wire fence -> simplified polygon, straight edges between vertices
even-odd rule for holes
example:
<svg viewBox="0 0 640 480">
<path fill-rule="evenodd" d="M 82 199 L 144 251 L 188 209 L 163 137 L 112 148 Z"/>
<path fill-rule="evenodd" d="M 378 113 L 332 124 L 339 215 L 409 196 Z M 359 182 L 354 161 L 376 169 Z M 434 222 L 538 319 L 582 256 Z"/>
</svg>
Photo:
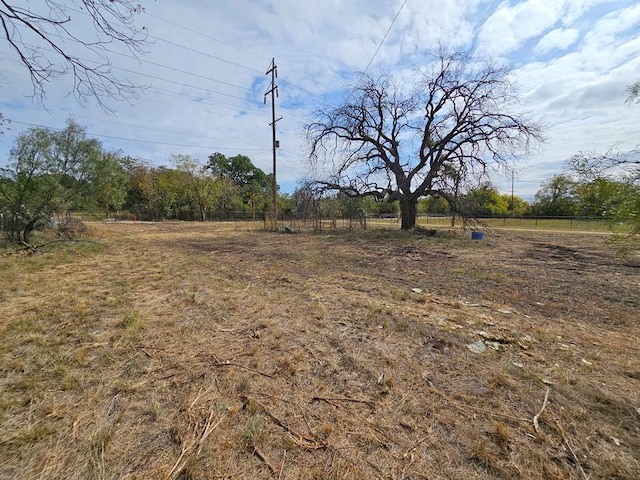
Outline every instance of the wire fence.
<svg viewBox="0 0 640 480">
<path fill-rule="evenodd" d="M 465 220 L 447 215 L 418 214 L 416 225 L 420 228 L 456 228 L 467 227 L 475 229 L 493 228 L 583 231 L 607 232 L 613 229 L 625 230 L 626 224 L 613 224 L 610 219 L 595 217 L 552 217 L 548 216 L 526 217 L 476 217 Z M 319 232 L 337 230 L 365 230 L 373 228 L 383 228 L 398 229 L 402 223 L 398 214 L 366 215 L 362 212 L 349 215 L 323 215 L 320 211 L 310 215 L 298 215 L 285 212 L 279 212 L 277 225 L 279 229 L 287 229 L 293 231 L 314 231 Z M 271 212 L 265 214 L 242 211 L 208 211 L 204 216 L 204 220 L 210 222 L 260 222 L 267 228 L 273 228 L 275 224 Z M 124 221 L 167 221 L 159 215 L 143 215 L 127 212 L 110 212 L 109 217 L 105 219 L 105 213 L 87 212 L 72 212 L 73 217 L 95 221 L 106 220 L 115 222 Z M 167 219 L 193 221 L 198 219 L 187 218 L 185 219 Z"/>
</svg>

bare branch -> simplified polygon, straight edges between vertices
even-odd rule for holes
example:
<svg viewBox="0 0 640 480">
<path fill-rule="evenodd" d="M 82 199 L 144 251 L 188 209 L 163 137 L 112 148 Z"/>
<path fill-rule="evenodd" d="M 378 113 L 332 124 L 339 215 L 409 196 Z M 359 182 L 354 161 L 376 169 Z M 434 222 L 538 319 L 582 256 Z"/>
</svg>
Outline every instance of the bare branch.
<svg viewBox="0 0 640 480">
<path fill-rule="evenodd" d="M 343 104 L 333 109 L 317 111 L 313 121 L 306 126 L 312 166 L 325 169 L 318 182 L 326 188 L 332 185 L 339 191 L 356 191 L 360 195 L 395 198 L 400 201 L 403 228 L 412 228 L 415 224 L 416 205 L 419 198 L 444 189 L 450 183 L 456 185 L 469 174 L 486 172 L 489 165 L 505 165 L 516 155 L 527 153 L 530 148 L 542 140 L 540 125 L 527 119 L 523 113 L 512 113 L 513 107 L 518 105 L 517 88 L 511 83 L 508 70 L 487 63 L 482 64 L 466 53 L 448 54 L 442 51 L 435 53 L 435 62 L 408 94 L 388 74 L 377 77 L 365 76 L 347 93 Z M 451 195 L 441 195 L 447 199 L 455 197 L 453 190 Z"/>
<path fill-rule="evenodd" d="M 0 0 L 0 31 L 29 73 L 33 88 L 33 95 L 43 102 L 48 84 L 53 79 L 70 74 L 74 80 L 69 92 L 82 104 L 93 98 L 103 109 L 109 110 L 105 100 L 112 99 L 120 101 L 135 98 L 142 87 L 122 78 L 115 77 L 112 72 L 109 55 L 117 45 L 124 46 L 135 56 L 142 54 L 147 43 L 146 27 L 137 27 L 135 21 L 144 10 L 142 6 L 134 0 L 81 0 L 77 3 L 66 0 L 44 0 L 41 5 L 18 6 L 6 0 Z M 94 27 L 91 32 L 85 32 L 78 28 L 83 24 L 84 17 L 90 19 Z"/>
</svg>

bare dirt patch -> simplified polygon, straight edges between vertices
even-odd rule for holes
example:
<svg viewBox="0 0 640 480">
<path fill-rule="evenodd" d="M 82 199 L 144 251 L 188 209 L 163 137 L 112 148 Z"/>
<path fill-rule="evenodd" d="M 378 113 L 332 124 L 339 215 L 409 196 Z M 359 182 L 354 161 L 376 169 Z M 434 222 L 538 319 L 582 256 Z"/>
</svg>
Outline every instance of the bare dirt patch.
<svg viewBox="0 0 640 480">
<path fill-rule="evenodd" d="M 431 237 L 376 231 L 357 234 L 287 235 L 257 231 L 246 225 L 181 224 L 91 224 L 91 237 L 107 246 L 67 247 L 29 257 L 0 257 L 0 478 L 86 479 L 335 478 L 451 479 L 459 478 L 640 479 L 640 268 L 611 254 L 603 236 L 524 232 L 497 232 L 479 243 L 445 231 Z"/>
</svg>

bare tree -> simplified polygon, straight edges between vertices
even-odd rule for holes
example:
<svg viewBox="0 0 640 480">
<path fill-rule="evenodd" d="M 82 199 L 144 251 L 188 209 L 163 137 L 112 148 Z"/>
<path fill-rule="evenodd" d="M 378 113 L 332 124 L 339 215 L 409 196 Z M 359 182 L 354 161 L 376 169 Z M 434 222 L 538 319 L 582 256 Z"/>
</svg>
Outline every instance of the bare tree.
<svg viewBox="0 0 640 480">
<path fill-rule="evenodd" d="M 353 196 L 372 196 L 378 199 L 399 200 L 401 211 L 401 229 L 415 228 L 418 198 L 425 196 L 444 197 L 457 212 L 456 193 L 461 181 L 485 172 L 490 165 L 506 165 L 515 154 L 527 152 L 531 144 L 541 141 L 541 128 L 537 123 L 526 120 L 522 114 L 509 113 L 509 109 L 518 103 L 516 88 L 509 79 L 509 70 L 478 61 L 466 53 L 447 53 L 441 50 L 429 70 L 421 74 L 411 91 L 406 93 L 392 77 L 385 75 L 375 78 L 364 76 L 359 83 L 351 88 L 340 106 L 328 109 L 319 109 L 306 127 L 311 153 L 311 161 L 316 170 L 315 186 L 320 189 L 338 190 Z"/>
<path fill-rule="evenodd" d="M 109 98 L 120 100 L 135 97 L 140 87 L 113 75 L 109 55 L 116 44 L 122 45 L 135 55 L 141 54 L 146 44 L 146 28 L 136 26 L 136 17 L 145 9 L 134 0 L 42 0 L 38 2 L 14 2 L 0 0 L 0 31 L 21 62 L 28 70 L 33 87 L 33 94 L 42 100 L 45 95 L 47 84 L 53 79 L 70 73 L 73 77 L 73 86 L 70 91 L 81 103 L 94 98 L 101 107 L 108 109 L 104 101 Z"/>
<path fill-rule="evenodd" d="M 640 101 L 640 81 L 636 81 L 636 82 L 626 88 L 627 98 L 627 102 L 632 102 L 639 103 Z"/>
</svg>

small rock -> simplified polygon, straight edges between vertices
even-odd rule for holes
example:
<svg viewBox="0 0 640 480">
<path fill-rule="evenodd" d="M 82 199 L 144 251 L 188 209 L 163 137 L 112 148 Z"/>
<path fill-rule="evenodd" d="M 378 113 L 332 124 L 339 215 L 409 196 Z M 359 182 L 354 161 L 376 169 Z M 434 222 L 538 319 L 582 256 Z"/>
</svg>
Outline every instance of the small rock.
<svg viewBox="0 0 640 480">
<path fill-rule="evenodd" d="M 512 362 L 513 365 L 519 368 L 523 368 L 525 367 L 524 364 L 523 364 L 519 362 Z"/>
<path fill-rule="evenodd" d="M 638 416 L 640 416 L 640 408 L 636 408 L 636 413 L 637 411 Z"/>
<path fill-rule="evenodd" d="M 494 350 L 499 351 L 501 347 L 501 345 L 499 342 L 493 341 L 485 341 L 485 344 Z"/>
<path fill-rule="evenodd" d="M 413 293 L 419 294 L 423 292 L 423 290 L 419 288 L 411 288 L 412 292 L 415 292 Z"/>
<path fill-rule="evenodd" d="M 512 314 L 513 312 L 509 310 L 505 309 L 498 309 L 497 312 L 500 313 L 507 315 Z"/>
<path fill-rule="evenodd" d="M 583 364 L 590 366 L 594 365 L 593 364 L 593 363 L 583 358 L 582 360 L 581 360 Z"/>
<path fill-rule="evenodd" d="M 621 444 L 620 440 L 618 438 L 611 436 L 610 437 L 611 440 L 616 446 L 620 446 Z"/>
<path fill-rule="evenodd" d="M 486 351 L 486 347 L 483 341 L 479 340 L 471 344 L 468 344 L 467 347 L 470 351 L 477 354 L 482 353 Z"/>
</svg>

